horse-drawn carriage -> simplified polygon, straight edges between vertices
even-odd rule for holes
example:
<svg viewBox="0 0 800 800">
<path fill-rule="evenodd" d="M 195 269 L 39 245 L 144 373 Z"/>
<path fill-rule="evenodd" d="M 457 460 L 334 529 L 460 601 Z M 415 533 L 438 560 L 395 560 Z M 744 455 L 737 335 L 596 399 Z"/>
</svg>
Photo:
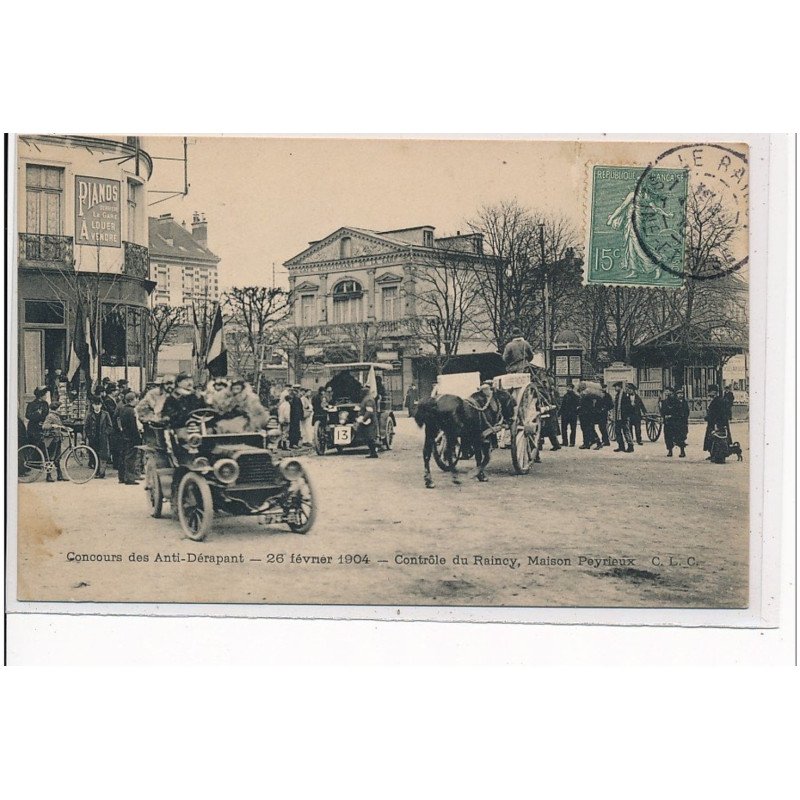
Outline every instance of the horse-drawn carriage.
<svg viewBox="0 0 800 800">
<path fill-rule="evenodd" d="M 179 521 L 186 536 L 196 541 L 202 541 L 210 530 L 215 513 L 226 516 L 258 516 L 263 524 L 287 524 L 295 533 L 306 533 L 311 529 L 317 513 L 311 481 L 302 463 L 295 458 L 277 459 L 277 452 L 270 450 L 268 432 L 232 433 L 217 433 L 213 427 L 220 414 L 215 409 L 201 408 L 191 414 L 186 426 L 176 431 L 168 428 L 151 428 L 147 444 L 142 447 L 145 453 L 145 488 L 152 517 L 162 517 L 163 502 L 171 502 L 173 517 Z"/>
<path fill-rule="evenodd" d="M 386 394 L 381 392 L 378 379 L 381 373 L 392 368 L 385 364 L 368 362 L 357 362 L 342 364 L 330 364 L 323 367 L 323 377 L 331 376 L 325 385 L 331 389 L 331 404 L 324 410 L 325 418 L 314 421 L 313 442 L 317 454 L 324 455 L 334 448 L 338 454 L 346 448 L 367 447 L 366 431 L 357 421 L 360 411 L 363 386 L 374 380 L 375 384 L 378 421 L 377 444 L 387 450 L 391 450 L 396 428 L 396 420 Z"/>
<path fill-rule="evenodd" d="M 663 420 L 659 413 L 645 413 L 642 418 L 645 428 L 647 436 L 650 442 L 656 442 L 660 436 L 663 426 Z M 613 415 L 609 415 L 607 426 L 607 434 L 610 440 L 614 440 L 616 436 L 616 430 Z"/>
<path fill-rule="evenodd" d="M 526 372 L 496 375 L 491 379 L 492 391 L 483 401 L 478 395 L 479 373 L 471 373 L 459 375 L 441 376 L 436 398 L 428 402 L 440 404 L 439 398 L 456 398 L 457 402 L 449 401 L 453 412 L 446 406 L 432 415 L 430 406 L 425 406 L 417 416 L 417 422 L 426 426 L 426 446 L 424 452 L 426 485 L 432 486 L 428 468 L 428 448 L 432 445 L 432 456 L 441 470 L 454 472 L 459 460 L 475 456 L 479 480 L 485 480 L 484 469 L 488 462 L 490 449 L 506 446 L 510 449 L 513 467 L 517 474 L 528 474 L 538 457 L 544 425 L 556 409 L 547 373 L 533 366 Z M 461 421 L 449 425 L 446 414 L 461 417 Z M 467 427 L 477 431 L 477 435 L 464 435 Z M 470 420 L 473 416 L 476 422 L 470 426 Z"/>
</svg>

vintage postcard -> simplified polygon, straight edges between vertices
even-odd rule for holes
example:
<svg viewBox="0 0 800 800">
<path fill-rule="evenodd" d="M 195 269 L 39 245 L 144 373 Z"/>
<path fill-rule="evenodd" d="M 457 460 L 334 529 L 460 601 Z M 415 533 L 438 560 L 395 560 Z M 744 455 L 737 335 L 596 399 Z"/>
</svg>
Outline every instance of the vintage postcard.
<svg viewBox="0 0 800 800">
<path fill-rule="evenodd" d="M 752 608 L 760 558 L 760 480 L 750 435 L 763 436 L 762 369 L 753 364 L 752 290 L 765 276 L 753 269 L 751 211 L 750 140 L 694 141 L 97 136 L 23 134 L 16 137 L 11 192 L 16 224 L 12 239 L 16 443 L 13 601 L 18 611 L 41 602 L 69 611 L 105 604 L 221 604 L 269 615 L 275 607 L 381 607 L 515 610 L 581 608 L 683 610 Z"/>
</svg>

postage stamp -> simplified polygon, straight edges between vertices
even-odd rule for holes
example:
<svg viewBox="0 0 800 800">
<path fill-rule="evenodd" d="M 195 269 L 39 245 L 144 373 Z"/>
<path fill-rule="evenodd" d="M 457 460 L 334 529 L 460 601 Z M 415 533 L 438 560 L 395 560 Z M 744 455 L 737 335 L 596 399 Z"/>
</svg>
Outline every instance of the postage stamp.
<svg viewBox="0 0 800 800">
<path fill-rule="evenodd" d="M 664 288 L 677 287 L 682 284 L 686 247 L 686 205 L 688 178 L 687 169 L 597 166 L 592 171 L 591 221 L 586 266 L 586 280 L 588 284 L 606 284 Z"/>
</svg>

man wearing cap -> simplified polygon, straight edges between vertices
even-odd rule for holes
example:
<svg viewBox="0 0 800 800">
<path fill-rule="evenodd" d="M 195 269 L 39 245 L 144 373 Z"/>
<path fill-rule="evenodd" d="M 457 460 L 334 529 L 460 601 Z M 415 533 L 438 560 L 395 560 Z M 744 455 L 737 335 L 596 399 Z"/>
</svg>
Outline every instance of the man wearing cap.
<svg viewBox="0 0 800 800">
<path fill-rule="evenodd" d="M 194 381 L 191 375 L 185 372 L 180 372 L 175 379 L 175 389 L 166 398 L 161 412 L 163 419 L 167 420 L 170 427 L 174 429 L 181 428 L 185 426 L 192 412 L 205 406 L 205 402 L 194 390 Z"/>
<path fill-rule="evenodd" d="M 711 453 L 712 437 L 713 432 L 717 429 L 728 430 L 728 413 L 727 406 L 724 399 L 720 394 L 719 389 L 716 385 L 708 385 L 708 392 L 711 399 L 710 400 L 705 418 L 707 425 L 704 440 L 703 450 L 707 452 Z M 709 455 L 706 460 L 710 460 L 712 455 Z"/>
<path fill-rule="evenodd" d="M 118 475 L 120 483 L 127 485 L 138 485 L 137 454 L 136 447 L 141 444 L 141 437 L 139 433 L 134 406 L 137 399 L 135 392 L 127 392 L 124 398 L 123 403 L 119 410 L 119 416 L 118 423 L 121 434 L 122 448 L 122 468 Z"/>
<path fill-rule="evenodd" d="M 612 404 L 615 438 L 618 445 L 614 452 L 634 453 L 634 448 L 630 430 L 628 424 L 631 412 L 631 401 L 630 397 L 624 390 L 624 386 L 622 381 L 616 381 L 612 385 L 615 390 L 615 396 L 613 399 Z"/>
<path fill-rule="evenodd" d="M 516 327 L 511 330 L 511 339 L 505 347 L 503 353 L 503 357 L 508 373 L 514 373 L 525 372 L 533 356 L 533 350 L 531 346 L 524 338 L 520 329 Z"/>
<path fill-rule="evenodd" d="M 642 445 L 641 425 L 643 417 L 647 412 L 641 397 L 638 395 L 638 388 L 635 384 L 629 383 L 627 387 L 627 392 L 630 398 L 631 405 L 630 418 L 630 429 L 633 436 L 634 434 L 637 445 Z"/>
<path fill-rule="evenodd" d="M 574 388 L 574 384 L 571 381 L 567 383 L 566 390 L 561 400 L 560 414 L 561 422 L 562 446 L 575 447 L 576 430 L 578 417 L 578 411 L 580 399 Z"/>
<path fill-rule="evenodd" d="M 685 447 L 687 446 L 688 434 L 688 428 L 690 412 L 689 405 L 685 397 L 685 389 L 682 387 L 677 390 L 676 395 L 677 406 L 679 410 L 678 415 L 678 424 L 676 427 L 676 443 L 680 449 L 680 458 L 685 458 Z"/>
<path fill-rule="evenodd" d="M 366 442 L 370 452 L 367 458 L 378 458 L 377 447 L 377 433 L 378 419 L 375 399 L 371 397 L 369 387 L 365 385 L 362 389 L 362 399 L 360 404 L 359 415 L 357 419 L 359 426 L 363 429 Z"/>
</svg>

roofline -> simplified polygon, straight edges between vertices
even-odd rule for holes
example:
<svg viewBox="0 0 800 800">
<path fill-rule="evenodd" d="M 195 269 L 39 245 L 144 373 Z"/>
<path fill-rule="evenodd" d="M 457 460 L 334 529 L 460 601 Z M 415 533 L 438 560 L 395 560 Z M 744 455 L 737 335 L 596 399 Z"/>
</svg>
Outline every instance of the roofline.
<svg viewBox="0 0 800 800">
<path fill-rule="evenodd" d="M 68 143 L 78 147 L 99 148 L 108 151 L 120 151 L 131 157 L 136 156 L 137 148 L 124 142 L 96 137 L 73 135 L 65 135 L 19 134 L 19 140 L 37 140 L 55 144 Z M 151 156 L 140 147 L 138 151 L 139 157 L 144 160 L 148 167 L 148 179 L 153 175 L 153 162 Z"/>
<path fill-rule="evenodd" d="M 405 232 L 413 230 L 418 230 L 428 228 L 435 230 L 435 226 L 429 225 L 420 225 L 418 226 L 404 227 L 404 228 L 385 230 L 387 231 L 376 231 L 376 233 L 383 234 L 396 233 L 401 232 Z"/>
<path fill-rule="evenodd" d="M 321 365 L 322 368 L 333 367 L 344 369 L 365 368 L 369 368 L 373 367 L 378 369 L 389 370 L 393 369 L 390 365 L 380 362 L 351 362 L 347 363 L 326 363 Z"/>
</svg>

